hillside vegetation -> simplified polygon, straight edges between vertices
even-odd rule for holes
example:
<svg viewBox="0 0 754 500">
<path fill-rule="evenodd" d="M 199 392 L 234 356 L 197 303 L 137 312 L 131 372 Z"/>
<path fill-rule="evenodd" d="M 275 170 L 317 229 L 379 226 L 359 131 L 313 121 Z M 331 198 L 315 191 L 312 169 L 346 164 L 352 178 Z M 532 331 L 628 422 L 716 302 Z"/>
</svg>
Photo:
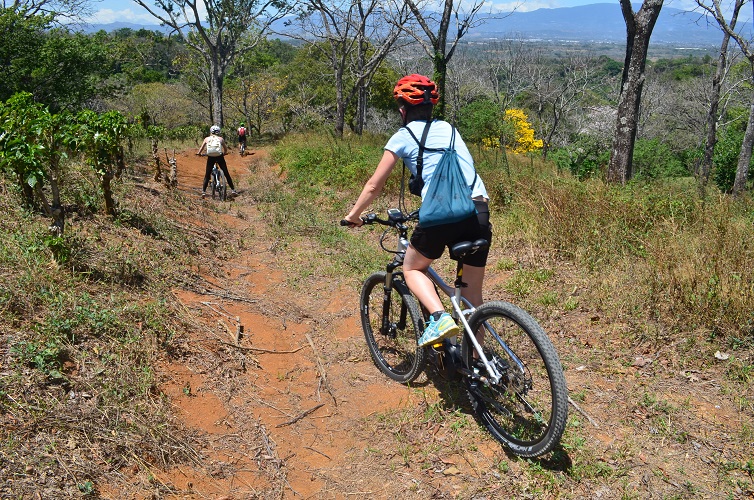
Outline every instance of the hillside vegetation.
<svg viewBox="0 0 754 500">
<path fill-rule="evenodd" d="M 673 442 L 682 449 L 709 450 L 703 460 L 714 459 L 713 471 L 672 473 L 688 482 L 666 487 L 664 497 L 708 497 L 714 487 L 734 498 L 752 494 L 754 335 L 752 202 L 711 193 L 701 199 L 694 183 L 683 180 L 616 188 L 594 179 L 584 183 L 536 158 L 511 155 L 507 164 L 500 155 L 475 149 L 478 169 L 491 192 L 495 235 L 486 288 L 487 296 L 511 301 L 531 310 L 554 339 L 567 372 L 572 399 L 587 412 L 572 411 L 562 448 L 544 462 L 519 462 L 527 472 L 510 484 L 560 496 L 602 481 L 615 489 L 626 476 L 624 461 L 641 455 L 646 442 Z M 190 355 L 185 334 L 196 327 L 171 290 L 192 288 L 200 273 L 213 273 L 212 257 L 247 251 L 243 237 L 211 221 L 225 209 L 223 204 L 200 208 L 192 195 L 160 188 L 134 160 L 117 188 L 118 216 L 100 214 L 96 203 L 68 206 L 69 224 L 62 239 L 49 238 L 49 220 L 19 208 L 18 196 L 11 185 L 2 186 L 1 325 L 3 336 L 0 395 L 3 447 L 0 456 L 4 497 L 42 492 L 43 496 L 99 495 L 99 486 L 131 467 L 163 468 L 199 460 L 199 441 L 175 419 L 169 402 L 156 385 L 157 360 Z M 369 231 L 346 231 L 336 224 L 354 200 L 379 157 L 384 137 L 341 140 L 312 135 L 288 137 L 273 147 L 274 171 L 286 182 L 272 186 L 266 176 L 253 176 L 244 198 L 258 207 L 279 249 L 288 256 L 278 263 L 297 289 L 307 287 L 310 279 L 343 280 L 355 298 L 365 273 L 384 265 L 385 257 L 373 243 Z M 617 411 L 636 432 L 636 448 L 601 452 L 593 446 L 590 415 L 605 424 Z M 607 371 L 618 370 L 644 388 L 616 393 L 609 408 L 602 406 L 597 380 Z M 724 439 L 716 426 L 696 419 L 699 380 L 707 381 L 704 391 L 710 403 L 732 415 Z M 71 162 L 66 199 L 85 200 L 94 172 Z M 400 178 L 397 171 L 374 209 L 383 210 L 398 203 Z M 452 405 L 438 409 L 450 423 L 459 417 Z M 643 496 L 624 485 L 625 497 Z M 682 400 L 669 399 L 674 390 Z"/>
</svg>

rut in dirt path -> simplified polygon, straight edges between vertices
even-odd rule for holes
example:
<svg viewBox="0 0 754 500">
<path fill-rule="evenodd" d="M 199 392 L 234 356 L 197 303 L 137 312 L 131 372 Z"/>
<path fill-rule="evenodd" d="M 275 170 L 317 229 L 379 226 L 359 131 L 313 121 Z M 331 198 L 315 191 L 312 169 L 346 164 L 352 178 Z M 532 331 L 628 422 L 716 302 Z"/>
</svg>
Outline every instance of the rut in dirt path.
<svg viewBox="0 0 754 500">
<path fill-rule="evenodd" d="M 380 491 L 383 480 L 369 475 L 358 479 L 351 474 L 354 451 L 368 449 L 369 441 L 362 434 L 360 419 L 368 415 L 405 404 L 409 390 L 382 379 L 365 354 L 353 291 L 332 289 L 312 291 L 304 287 L 289 287 L 285 274 L 274 265 L 282 256 L 275 253 L 262 216 L 245 190 L 251 176 L 275 176 L 275 172 L 263 159 L 264 152 L 254 151 L 242 161 L 228 161 L 230 172 L 238 187 L 239 196 L 219 209 L 215 201 L 198 199 L 205 159 L 179 155 L 179 188 L 197 196 L 198 217 L 204 224 L 225 226 L 231 238 L 243 238 L 243 250 L 223 254 L 222 276 L 200 272 L 201 279 L 192 290 L 178 289 L 175 293 L 200 328 L 190 334 L 185 346 L 191 354 L 184 359 L 163 363 L 161 389 L 170 397 L 185 425 L 207 435 L 207 448 L 202 451 L 214 466 L 179 468 L 160 479 L 180 490 L 208 494 L 252 495 L 256 492 L 275 490 L 284 496 L 308 496 L 363 491 Z M 316 299 L 325 290 L 326 306 Z M 223 470 L 220 478 L 214 469 Z"/>
</svg>

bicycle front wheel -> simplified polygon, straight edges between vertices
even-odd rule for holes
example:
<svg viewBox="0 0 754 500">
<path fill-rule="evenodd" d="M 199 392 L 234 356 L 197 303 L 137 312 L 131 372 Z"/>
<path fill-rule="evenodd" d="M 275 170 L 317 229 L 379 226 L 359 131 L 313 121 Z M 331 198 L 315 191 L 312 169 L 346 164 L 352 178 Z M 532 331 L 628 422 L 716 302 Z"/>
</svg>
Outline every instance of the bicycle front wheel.
<svg viewBox="0 0 754 500">
<path fill-rule="evenodd" d="M 361 292 L 360 307 L 362 324 L 368 348 L 375 364 L 383 373 L 392 379 L 405 384 L 410 383 L 418 377 L 426 364 L 426 351 L 418 346 L 417 341 L 423 330 L 423 320 L 417 303 L 405 284 L 401 279 L 393 279 L 393 289 L 388 292 L 385 288 L 386 272 L 382 271 L 373 274 L 366 279 Z"/>
<path fill-rule="evenodd" d="M 477 339 L 483 334 L 482 344 L 485 355 L 502 375 L 500 382 L 495 384 L 470 377 L 466 379 L 467 390 L 472 405 L 479 418 L 491 434 L 517 456 L 526 457 L 536 457 L 549 452 L 557 445 L 565 429 L 568 407 L 567 387 L 558 355 L 546 334 L 534 319 L 521 308 L 502 301 L 485 303 L 476 310 L 469 319 L 471 330 L 477 333 Z M 462 356 L 466 367 L 475 367 L 474 347 L 466 334 L 462 344 Z M 479 368 L 480 375 L 486 376 L 486 370 Z"/>
</svg>

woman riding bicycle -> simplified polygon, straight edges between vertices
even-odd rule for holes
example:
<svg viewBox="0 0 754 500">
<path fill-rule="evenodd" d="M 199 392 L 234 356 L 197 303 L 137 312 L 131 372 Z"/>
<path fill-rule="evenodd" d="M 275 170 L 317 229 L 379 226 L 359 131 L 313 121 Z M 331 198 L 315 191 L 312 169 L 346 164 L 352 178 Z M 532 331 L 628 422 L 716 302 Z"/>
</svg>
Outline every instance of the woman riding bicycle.
<svg viewBox="0 0 754 500">
<path fill-rule="evenodd" d="M 202 198 L 206 198 L 206 189 L 209 182 L 213 166 L 217 163 L 224 174 L 231 189 L 231 195 L 236 196 L 237 194 L 234 188 L 233 182 L 230 176 L 224 156 L 227 152 L 227 147 L 225 141 L 220 135 L 221 128 L 217 125 L 213 125 L 210 129 L 210 135 L 205 138 L 196 154 L 198 155 L 207 154 L 207 160 L 204 178 L 202 188 Z"/>
<path fill-rule="evenodd" d="M 244 122 L 240 122 L 239 128 L 237 130 L 239 149 L 242 154 L 245 152 L 246 144 L 246 140 L 247 130 L 245 126 Z"/>
<path fill-rule="evenodd" d="M 432 120 L 433 107 L 440 100 L 436 84 L 425 76 L 413 74 L 401 78 L 395 86 L 393 94 L 398 103 L 403 125 L 387 142 L 383 156 L 374 173 L 365 185 L 354 206 L 345 218 L 352 228 L 363 224 L 359 216 L 381 192 L 389 176 L 399 159 L 403 160 L 408 169 L 416 176 L 419 147 L 414 136 L 422 136 L 425 127 L 429 127 L 425 145 L 427 149 L 441 150 L 451 143 L 452 134 L 455 134 L 455 146 L 463 173 L 469 186 L 473 184 L 472 195 L 477 213 L 462 221 L 423 228 L 420 222 L 414 231 L 403 264 L 403 272 L 407 286 L 426 309 L 432 312 L 427 327 L 417 344 L 422 347 L 459 333 L 459 328 L 444 307 L 432 283 L 425 273 L 434 260 L 442 256 L 445 248 L 462 241 L 473 241 L 483 238 L 491 242 L 492 232 L 489 220 L 488 195 L 481 178 L 477 177 L 471 155 L 457 130 L 446 121 Z M 463 269 L 463 279 L 467 285 L 462 294 L 475 306 L 482 305 L 482 287 L 488 253 L 487 248 L 465 257 Z M 424 184 L 421 195 L 423 200 L 441 156 L 441 151 L 424 151 L 422 176 Z"/>
</svg>

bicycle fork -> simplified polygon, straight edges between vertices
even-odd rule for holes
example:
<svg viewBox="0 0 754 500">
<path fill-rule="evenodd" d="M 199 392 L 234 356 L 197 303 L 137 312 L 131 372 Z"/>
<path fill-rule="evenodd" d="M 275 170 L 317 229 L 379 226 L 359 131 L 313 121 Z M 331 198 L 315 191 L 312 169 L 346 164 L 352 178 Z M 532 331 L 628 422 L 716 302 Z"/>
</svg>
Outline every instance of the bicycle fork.
<svg viewBox="0 0 754 500">
<path fill-rule="evenodd" d="M 396 260 L 387 266 L 385 282 L 383 285 L 383 293 L 381 333 L 391 336 L 395 335 L 397 329 L 404 329 L 407 321 L 408 312 L 402 301 L 397 325 L 391 322 L 391 298 L 394 291 L 393 285 L 394 271 L 402 262 Z"/>
</svg>

